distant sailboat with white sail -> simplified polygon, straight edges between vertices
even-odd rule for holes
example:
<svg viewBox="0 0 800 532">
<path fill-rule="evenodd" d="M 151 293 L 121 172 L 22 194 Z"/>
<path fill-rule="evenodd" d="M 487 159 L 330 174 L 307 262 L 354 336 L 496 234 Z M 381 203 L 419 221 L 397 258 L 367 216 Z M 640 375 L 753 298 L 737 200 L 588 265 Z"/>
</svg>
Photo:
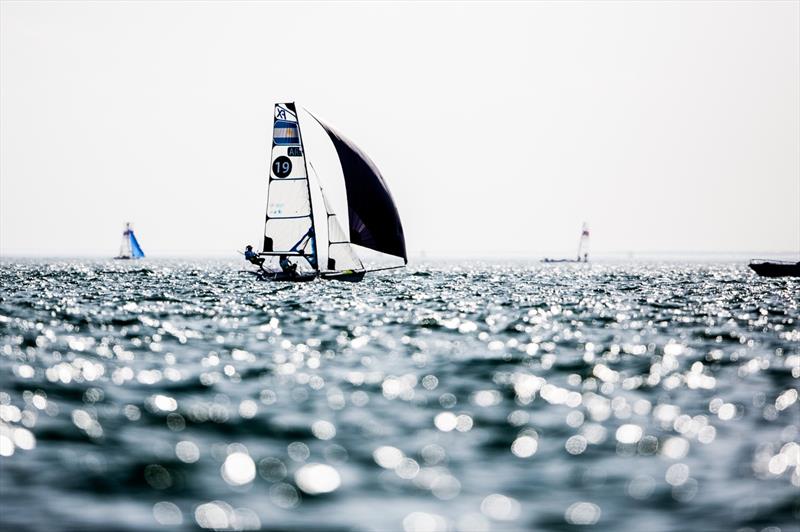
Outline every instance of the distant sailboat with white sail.
<svg viewBox="0 0 800 532">
<path fill-rule="evenodd" d="M 576 259 L 558 259 L 544 258 L 541 262 L 550 263 L 584 263 L 588 262 L 589 244 L 590 232 L 587 223 L 583 222 L 581 230 L 577 255 Z"/>
<path fill-rule="evenodd" d="M 589 243 L 589 239 L 590 235 L 588 225 L 583 221 L 577 256 L 578 261 L 588 262 Z"/>
<path fill-rule="evenodd" d="M 334 148 L 341 168 L 346 196 L 345 220 L 340 224 L 342 212 L 335 211 L 325 190 L 335 185 L 333 171 L 319 175 L 307 155 L 301 132 L 299 114 L 294 102 L 275 104 L 271 160 L 268 182 L 266 217 L 262 249 L 258 256 L 265 259 L 262 269 L 255 273 L 264 280 L 306 281 L 318 278 L 356 282 L 361 280 L 368 271 L 358 250 L 362 248 L 379 253 L 390 264 L 385 269 L 404 267 L 407 261 L 404 233 L 398 212 L 384 179 L 374 163 L 351 141 L 313 115 L 308 113 L 327 135 Z"/>
<path fill-rule="evenodd" d="M 140 259 L 146 257 L 134 233 L 131 223 L 127 222 L 123 234 L 119 254 L 114 259 Z"/>
</svg>

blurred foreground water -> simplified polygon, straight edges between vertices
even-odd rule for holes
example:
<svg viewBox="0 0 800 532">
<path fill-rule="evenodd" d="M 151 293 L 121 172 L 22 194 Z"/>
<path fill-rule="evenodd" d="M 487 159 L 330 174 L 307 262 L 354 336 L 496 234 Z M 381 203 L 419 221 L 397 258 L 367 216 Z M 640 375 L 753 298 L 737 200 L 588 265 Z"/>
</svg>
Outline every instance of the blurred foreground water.
<svg viewBox="0 0 800 532">
<path fill-rule="evenodd" d="M 409 532 L 508 530 L 795 530 L 800 517 L 799 280 L 758 278 L 740 264 L 432 264 L 368 278 L 360 284 L 319 282 L 296 285 L 261 283 L 238 271 L 239 263 L 146 260 L 141 262 L 81 261 L 45 262 L 5 260 L 0 266 L 0 527 L 4 530 L 404 530 Z"/>
</svg>

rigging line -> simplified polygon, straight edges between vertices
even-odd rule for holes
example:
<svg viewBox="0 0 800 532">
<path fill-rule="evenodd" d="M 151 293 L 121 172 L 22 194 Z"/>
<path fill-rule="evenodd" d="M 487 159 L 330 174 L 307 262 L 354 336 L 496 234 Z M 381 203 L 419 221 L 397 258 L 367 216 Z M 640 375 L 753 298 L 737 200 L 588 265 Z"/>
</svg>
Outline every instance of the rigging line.
<svg viewBox="0 0 800 532">
<path fill-rule="evenodd" d="M 364 271 L 366 272 L 375 272 L 384 271 L 403 268 L 406 266 L 404 265 L 400 265 L 398 266 L 387 267 L 372 269 L 368 269 Z"/>
<path fill-rule="evenodd" d="M 316 185 L 318 186 L 323 197 L 323 204 L 324 204 L 327 217 L 337 216 L 335 213 L 328 212 L 328 206 L 327 202 L 325 198 L 324 189 L 322 183 L 316 170 L 312 162 L 308 159 L 307 163 L 315 175 L 316 181 Z"/>
<path fill-rule="evenodd" d="M 310 240 L 310 234 L 312 233 L 313 227 L 312 227 L 302 236 L 298 242 L 294 244 L 290 250 L 291 251 L 298 251 L 301 249 L 305 249 L 305 248 Z M 308 236 L 309 240 L 301 247 L 299 247 Z"/>
</svg>

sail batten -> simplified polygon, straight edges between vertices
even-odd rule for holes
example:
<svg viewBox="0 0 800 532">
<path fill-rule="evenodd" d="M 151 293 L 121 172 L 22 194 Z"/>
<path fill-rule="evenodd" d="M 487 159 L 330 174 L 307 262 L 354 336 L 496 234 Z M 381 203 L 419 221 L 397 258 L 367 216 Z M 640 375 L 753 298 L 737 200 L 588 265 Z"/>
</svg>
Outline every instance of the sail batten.
<svg viewBox="0 0 800 532">
<path fill-rule="evenodd" d="M 340 133 L 311 115 L 325 131 L 335 147 L 343 173 L 348 207 L 349 227 L 349 239 L 350 243 L 400 258 L 407 264 L 407 257 L 404 234 L 398 211 L 387 186 L 375 163 L 352 142 Z"/>
</svg>

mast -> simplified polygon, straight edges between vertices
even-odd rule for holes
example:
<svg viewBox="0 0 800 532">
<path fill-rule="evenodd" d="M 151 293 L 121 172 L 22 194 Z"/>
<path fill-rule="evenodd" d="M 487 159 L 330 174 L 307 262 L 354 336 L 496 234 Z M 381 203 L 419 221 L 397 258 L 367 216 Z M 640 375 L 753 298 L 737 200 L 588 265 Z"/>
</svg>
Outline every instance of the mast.
<svg viewBox="0 0 800 532">
<path fill-rule="evenodd" d="M 300 142 L 301 149 L 303 152 L 303 164 L 306 177 L 306 187 L 310 209 L 309 208 L 312 234 L 311 239 L 312 250 L 314 258 L 313 268 L 318 276 L 320 271 L 317 244 L 317 233 L 314 218 L 313 206 L 307 160 L 304 144 L 302 140 L 302 135 L 299 114 L 296 108 L 295 102 L 291 102 L 291 104 L 287 104 L 287 106 L 291 105 L 291 108 L 294 110 L 297 122 L 298 135 Z"/>
<path fill-rule="evenodd" d="M 130 258 L 132 254 L 131 242 L 130 241 L 131 226 L 130 222 L 126 222 L 123 232 L 121 244 L 120 246 L 119 257 L 124 258 Z"/>
</svg>

